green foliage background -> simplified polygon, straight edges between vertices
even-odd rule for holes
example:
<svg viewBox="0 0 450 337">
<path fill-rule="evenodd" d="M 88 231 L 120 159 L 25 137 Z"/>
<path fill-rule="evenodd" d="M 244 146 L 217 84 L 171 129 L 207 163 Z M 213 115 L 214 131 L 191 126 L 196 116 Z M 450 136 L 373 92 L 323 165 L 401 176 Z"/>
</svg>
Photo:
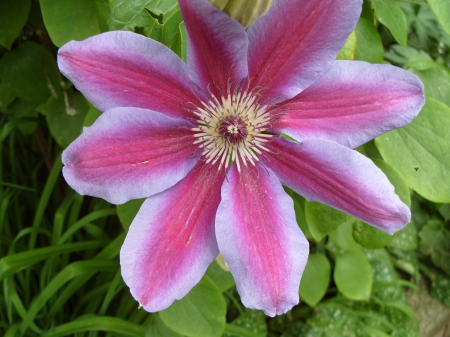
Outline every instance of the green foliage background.
<svg viewBox="0 0 450 337">
<path fill-rule="evenodd" d="M 0 0 L 0 223 L 0 336 L 131 336 L 167 337 L 184 336 L 293 336 L 420 336 L 419 323 L 406 299 L 405 290 L 416 289 L 420 280 L 425 280 L 430 295 L 450 307 L 450 4 L 447 0 L 365 0 L 361 19 L 337 59 L 362 60 L 373 63 L 391 63 L 417 74 L 424 82 L 427 102 L 418 118 L 404 128 L 390 132 L 357 149 L 385 172 L 402 200 L 413 209 L 413 221 L 398 233 L 391 237 L 345 214 L 320 204 L 307 202 L 300 196 L 287 189 L 294 200 L 298 223 L 311 243 L 311 254 L 299 290 L 303 302 L 286 314 L 272 319 L 257 311 L 248 310 L 241 304 L 231 275 L 214 262 L 201 282 L 183 299 L 160 313 L 149 314 L 137 307 L 120 275 L 118 254 L 127 229 L 143 200 L 137 200 L 115 207 L 102 200 L 78 195 L 66 185 L 61 176 L 60 152 L 80 134 L 83 126 L 91 125 L 100 113 L 59 73 L 56 63 L 56 49 L 72 39 L 79 40 L 110 30 L 131 30 L 162 42 L 185 60 L 186 34 L 176 0 Z"/>
</svg>

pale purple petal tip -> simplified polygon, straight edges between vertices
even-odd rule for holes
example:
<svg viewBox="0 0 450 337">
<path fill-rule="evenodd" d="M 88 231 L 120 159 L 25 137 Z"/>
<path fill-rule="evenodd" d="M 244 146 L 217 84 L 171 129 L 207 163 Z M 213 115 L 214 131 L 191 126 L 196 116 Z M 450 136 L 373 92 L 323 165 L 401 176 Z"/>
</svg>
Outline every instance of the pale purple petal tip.
<svg viewBox="0 0 450 337">
<path fill-rule="evenodd" d="M 185 176 L 197 161 L 192 155 L 196 150 L 192 133 L 189 129 L 193 125 L 183 119 L 175 119 L 152 111 L 135 108 L 117 108 L 104 112 L 92 126 L 84 128 L 82 135 L 69 145 L 62 155 L 64 177 L 68 184 L 80 194 L 93 196 L 102 198 L 114 204 L 120 204 L 132 199 L 147 197 L 157 193 L 173 185 Z"/>
<path fill-rule="evenodd" d="M 220 191 L 219 187 L 225 177 L 214 167 L 199 163 L 183 180 L 171 188 L 146 200 L 132 223 L 120 253 L 122 276 L 133 296 L 147 311 L 152 312 L 163 310 L 172 304 L 174 300 L 183 298 L 200 280 L 211 262 L 217 257 L 218 251 L 214 228 L 214 220 L 220 200 Z"/>
<path fill-rule="evenodd" d="M 263 159 L 266 165 L 273 170 L 282 183 L 311 201 L 317 201 L 343 211 L 360 219 L 388 233 L 392 234 L 405 226 L 411 220 L 411 213 L 409 209 L 399 198 L 396 194 L 393 186 L 382 171 L 376 167 L 370 159 L 353 150 L 328 140 L 310 139 L 298 144 L 280 138 L 269 145 L 270 151 Z"/>
<path fill-rule="evenodd" d="M 187 112 L 191 108 L 189 104 L 197 101 L 190 88 L 185 63 L 167 47 L 156 41 L 131 32 L 119 31 L 114 31 L 97 35 L 80 42 L 72 41 L 60 48 L 58 52 L 58 65 L 62 73 L 73 82 L 77 89 L 95 106 L 102 111 L 118 107 L 134 107 L 148 109 L 163 113 L 173 117 L 187 116 Z"/>
<path fill-rule="evenodd" d="M 393 129 L 401 127 L 411 122 L 418 114 L 425 102 L 422 83 L 419 78 L 410 72 L 390 65 L 369 64 L 365 62 L 351 61 L 336 61 L 330 70 L 311 86 L 297 96 L 274 107 L 281 117 L 272 124 L 275 132 L 287 134 L 299 141 L 311 138 L 316 138 L 332 140 L 350 148 L 355 148 L 380 135 Z"/>
<path fill-rule="evenodd" d="M 235 165 L 231 168 L 222 187 L 222 199 L 216 216 L 216 235 L 220 250 L 236 281 L 236 285 L 244 305 L 249 308 L 263 310 L 269 317 L 285 313 L 299 302 L 298 289 L 301 276 L 305 267 L 309 251 L 309 244 L 297 224 L 292 199 L 287 195 L 273 172 L 258 164 L 256 167 L 250 166 L 239 174 Z"/>
</svg>

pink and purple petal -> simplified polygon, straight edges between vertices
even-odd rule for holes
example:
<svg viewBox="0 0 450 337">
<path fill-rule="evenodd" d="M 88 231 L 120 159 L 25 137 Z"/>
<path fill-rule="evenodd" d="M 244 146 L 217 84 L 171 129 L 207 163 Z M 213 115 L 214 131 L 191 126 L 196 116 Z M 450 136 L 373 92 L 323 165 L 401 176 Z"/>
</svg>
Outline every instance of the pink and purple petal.
<svg viewBox="0 0 450 337">
<path fill-rule="evenodd" d="M 187 103 L 197 101 L 190 88 L 185 63 L 167 47 L 156 41 L 134 33 L 122 31 L 115 31 L 97 35 L 80 42 L 72 41 L 60 48 L 58 54 L 58 64 L 62 73 L 71 80 L 74 84 L 92 104 L 102 111 L 118 107 L 135 107 L 148 109 L 163 113 L 173 117 L 189 116 L 188 110 L 192 107 Z"/>
<path fill-rule="evenodd" d="M 423 84 L 414 74 L 405 70 L 389 65 L 369 64 L 364 62 L 350 61 L 336 61 L 327 73 L 311 86 L 295 97 L 273 108 L 273 114 L 279 114 L 281 118 L 272 123 L 273 130 L 278 133 L 285 133 L 299 141 L 311 138 L 316 138 L 332 140 L 350 148 L 356 147 L 390 130 L 404 126 L 417 116 L 424 103 Z"/>
<path fill-rule="evenodd" d="M 172 186 L 185 176 L 197 161 L 192 155 L 196 150 L 191 130 L 192 124 L 183 119 L 176 119 L 148 110 L 136 108 L 117 108 L 104 112 L 91 127 L 84 128 L 82 135 L 78 138 L 63 152 L 62 158 L 64 166 L 63 174 L 68 184 L 80 194 L 93 196 L 102 198 L 114 204 L 120 204 L 132 199 L 147 197 L 160 192 Z"/>
<path fill-rule="evenodd" d="M 371 160 L 355 151 L 336 143 L 327 140 L 315 139 L 308 139 L 299 144 L 283 139 L 277 139 L 267 146 L 272 152 L 265 152 L 263 160 L 267 166 L 273 170 L 283 185 L 287 186 L 310 201 L 317 201 L 343 211 L 360 219 L 390 234 L 399 230 L 410 221 L 411 214 L 409 209 L 399 198 L 395 193 L 394 188 L 382 171 L 375 166 Z"/>
<path fill-rule="evenodd" d="M 205 93 L 211 92 L 218 98 L 227 93 L 228 85 L 234 86 L 248 75 L 247 61 L 247 55 L 248 41 L 246 33 L 242 25 L 215 7 L 205 0 L 178 0 L 184 20 L 188 36 L 187 57 L 187 63 L 191 80 L 198 85 L 199 89 Z"/>
<path fill-rule="evenodd" d="M 249 42 L 249 75 L 252 87 L 261 88 L 266 99 L 280 101 L 294 97 L 309 86 L 325 73 L 332 64 L 347 38 L 354 28 L 361 12 L 362 0 L 274 0 L 272 5 L 268 12 L 256 21 L 248 30 Z"/>
<path fill-rule="evenodd" d="M 224 173 L 216 168 L 199 162 L 193 170 L 182 180 L 171 188 L 146 200 L 131 225 L 120 254 L 122 273 L 125 282 L 129 287 L 134 298 L 149 312 L 153 312 L 165 309 L 175 300 L 184 297 L 200 280 L 211 262 L 215 259 L 219 252 L 215 238 L 214 223 L 217 208 L 220 202 L 220 187 L 224 179 Z"/>
<path fill-rule="evenodd" d="M 292 199 L 286 194 L 274 173 L 258 163 L 256 167 L 250 165 L 239 174 L 235 164 L 230 170 L 222 187 L 222 199 L 216 216 L 216 234 L 219 248 L 235 279 L 242 302 L 246 307 L 263 310 L 267 315 L 272 316 L 285 313 L 299 302 L 298 292 L 299 282 L 305 266 L 309 252 L 308 242 L 297 225 Z"/>
</svg>

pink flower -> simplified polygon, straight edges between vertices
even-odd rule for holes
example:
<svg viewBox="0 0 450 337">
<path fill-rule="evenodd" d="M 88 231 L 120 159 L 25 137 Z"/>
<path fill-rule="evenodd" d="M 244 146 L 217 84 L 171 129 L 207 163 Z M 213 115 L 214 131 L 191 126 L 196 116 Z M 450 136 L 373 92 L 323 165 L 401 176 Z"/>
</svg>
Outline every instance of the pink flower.
<svg viewBox="0 0 450 337">
<path fill-rule="evenodd" d="M 65 180 L 79 193 L 103 198 L 112 203 L 121 204 L 131 199 L 147 197 L 131 226 L 121 251 L 121 261 L 123 277 L 133 295 L 148 312 L 162 310 L 188 293 L 220 251 L 234 276 L 242 301 L 247 307 L 260 309 L 270 316 L 284 313 L 298 303 L 298 287 L 308 254 L 308 243 L 297 225 L 292 201 L 281 186 L 286 185 L 309 200 L 318 201 L 344 211 L 388 233 L 401 229 L 410 219 L 410 210 L 400 200 L 385 175 L 367 158 L 352 149 L 385 132 L 409 123 L 419 112 L 424 102 L 422 83 L 411 73 L 389 65 L 374 65 L 363 62 L 335 61 L 335 57 L 354 28 L 361 10 L 361 0 L 275 0 L 270 10 L 245 31 L 238 23 L 203 0 L 178 0 L 189 36 L 187 65 L 163 44 L 136 34 L 120 31 L 105 33 L 80 42 L 73 41 L 60 48 L 58 61 L 61 70 L 96 107 L 105 113 L 63 152 Z M 281 133 L 289 134 L 298 143 L 279 137 Z"/>
</svg>

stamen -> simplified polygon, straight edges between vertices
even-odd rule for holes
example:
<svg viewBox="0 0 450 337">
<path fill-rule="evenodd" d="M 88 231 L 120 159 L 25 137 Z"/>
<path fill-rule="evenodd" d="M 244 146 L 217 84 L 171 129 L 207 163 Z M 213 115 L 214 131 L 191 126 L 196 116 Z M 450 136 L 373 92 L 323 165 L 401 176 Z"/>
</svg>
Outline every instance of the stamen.
<svg viewBox="0 0 450 337">
<path fill-rule="evenodd" d="M 191 129 L 196 139 L 193 143 L 203 150 L 202 154 L 205 158 L 206 163 L 214 164 L 220 160 L 219 168 L 228 168 L 229 162 L 235 163 L 240 173 L 242 166 L 246 167 L 249 163 L 254 166 L 258 163 L 261 151 L 270 151 L 262 144 L 267 142 L 274 135 L 262 133 L 270 129 L 270 124 L 272 117 L 267 111 L 267 107 L 259 105 L 260 95 L 248 91 L 248 87 L 242 91 L 235 89 L 231 92 L 231 83 L 229 83 L 226 96 L 219 99 L 211 93 L 209 87 L 210 100 L 201 102 L 201 106 L 192 112 L 197 116 L 197 127 Z"/>
</svg>

